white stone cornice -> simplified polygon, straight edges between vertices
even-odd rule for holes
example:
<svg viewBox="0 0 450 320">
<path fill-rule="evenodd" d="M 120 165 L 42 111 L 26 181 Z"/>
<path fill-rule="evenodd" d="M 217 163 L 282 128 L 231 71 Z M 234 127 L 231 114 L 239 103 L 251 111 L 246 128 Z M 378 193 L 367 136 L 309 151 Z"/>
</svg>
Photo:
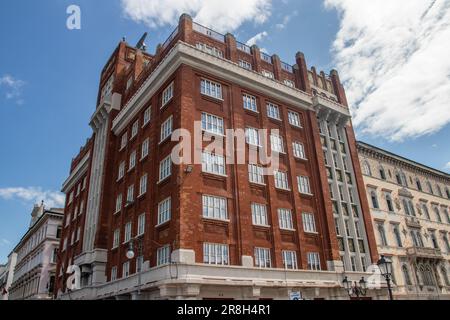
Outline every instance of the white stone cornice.
<svg viewBox="0 0 450 320">
<path fill-rule="evenodd" d="M 88 152 L 66 180 L 63 185 L 62 188 L 62 192 L 65 193 L 69 192 L 70 190 L 75 184 L 81 178 L 83 174 L 87 172 L 90 156 L 90 152 Z"/>
<path fill-rule="evenodd" d="M 314 110 L 312 96 L 298 89 L 289 87 L 279 82 L 268 78 L 254 71 L 244 69 L 234 62 L 216 57 L 208 54 L 186 43 L 179 41 L 170 51 L 123 108 L 113 122 L 112 130 L 117 135 L 121 133 L 131 120 L 134 117 L 139 113 L 143 106 L 161 87 L 177 69 L 182 64 L 188 65 L 196 69 L 212 74 L 218 74 L 225 81 L 232 82 L 254 91 L 260 92 L 289 105 L 293 107 L 297 107 L 304 110 Z"/>
</svg>

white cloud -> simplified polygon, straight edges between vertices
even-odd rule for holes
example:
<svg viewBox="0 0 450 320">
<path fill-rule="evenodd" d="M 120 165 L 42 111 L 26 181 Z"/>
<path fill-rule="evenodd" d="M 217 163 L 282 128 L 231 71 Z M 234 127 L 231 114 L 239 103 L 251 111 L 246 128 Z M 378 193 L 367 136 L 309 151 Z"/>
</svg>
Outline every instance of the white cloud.
<svg viewBox="0 0 450 320">
<path fill-rule="evenodd" d="M 220 0 L 168 0 L 164 1 L 158 0 L 121 0 L 122 6 L 125 16 L 137 22 L 144 23 L 150 27 L 155 28 L 170 25 L 175 25 L 178 21 L 179 16 L 183 13 L 188 13 L 192 15 L 197 22 L 220 32 L 230 32 L 235 30 L 241 26 L 244 22 L 253 22 L 259 24 L 265 22 L 271 14 L 271 4 L 272 0 L 230 0 L 226 1 Z"/>
<path fill-rule="evenodd" d="M 292 19 L 298 15 L 298 11 L 294 10 L 292 13 L 285 16 L 284 17 L 282 22 L 275 25 L 276 28 L 280 30 L 285 29 L 287 25 Z"/>
<path fill-rule="evenodd" d="M 4 239 L 0 239 L 0 247 L 7 246 L 11 245 L 11 242 L 9 240 L 2 238 Z"/>
<path fill-rule="evenodd" d="M 396 141 L 417 137 L 437 132 L 450 122 L 450 48 L 448 44 L 450 37 L 450 1 L 416 0 L 374 0 L 370 1 L 350 0 L 325 0 L 326 8 L 335 8 L 340 12 L 341 25 L 333 47 L 336 63 L 345 86 L 354 116 L 355 126 L 364 133 Z"/>
<path fill-rule="evenodd" d="M 268 33 L 265 31 L 262 32 L 257 34 L 248 40 L 246 43 L 248 46 L 252 46 L 256 44 L 261 41 L 268 36 Z"/>
<path fill-rule="evenodd" d="M 450 170 L 450 162 L 449 162 L 443 167 L 447 170 Z"/>
<path fill-rule="evenodd" d="M 22 89 L 25 84 L 25 82 L 21 80 L 17 79 L 16 80 L 13 76 L 6 74 L 0 77 L 0 88 L 4 88 L 4 94 L 7 100 L 15 99 L 17 104 L 21 104 L 24 102 L 21 98 L 22 93 Z"/>
<path fill-rule="evenodd" d="M 18 187 L 20 188 L 6 188 L 0 189 L 0 198 L 7 200 L 21 200 L 31 204 L 36 204 L 44 201 L 46 207 L 64 207 L 65 199 L 65 195 L 59 192 L 51 191 L 45 191 L 38 187 L 32 187 L 24 188 Z"/>
</svg>

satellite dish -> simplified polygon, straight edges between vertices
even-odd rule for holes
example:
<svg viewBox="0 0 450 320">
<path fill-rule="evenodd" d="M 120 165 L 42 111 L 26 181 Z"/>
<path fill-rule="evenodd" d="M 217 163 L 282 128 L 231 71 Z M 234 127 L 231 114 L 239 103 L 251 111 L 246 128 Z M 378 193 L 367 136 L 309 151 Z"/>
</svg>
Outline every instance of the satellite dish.
<svg viewBox="0 0 450 320">
<path fill-rule="evenodd" d="M 138 42 L 136 46 L 137 49 L 142 49 L 144 52 L 146 48 L 145 42 L 145 38 L 146 39 L 148 34 L 147 33 L 146 31 Z"/>
</svg>

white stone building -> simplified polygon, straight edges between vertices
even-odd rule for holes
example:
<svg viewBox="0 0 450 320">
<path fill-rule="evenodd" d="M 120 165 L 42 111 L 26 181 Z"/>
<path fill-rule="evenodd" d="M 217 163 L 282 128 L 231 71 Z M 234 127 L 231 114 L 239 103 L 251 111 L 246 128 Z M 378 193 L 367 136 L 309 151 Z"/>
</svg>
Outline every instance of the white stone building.
<svg viewBox="0 0 450 320">
<path fill-rule="evenodd" d="M 13 252 L 8 256 L 8 260 L 7 264 L 5 264 L 0 273 L 0 300 L 8 300 L 9 294 L 9 290 L 13 280 L 15 265 L 16 265 L 17 255 L 17 254 Z"/>
<path fill-rule="evenodd" d="M 450 281 L 449 277 L 450 267 L 450 175 L 361 142 L 357 145 L 371 211 L 379 253 L 393 259 L 394 281 L 394 294 L 397 299 L 450 299 Z"/>
</svg>

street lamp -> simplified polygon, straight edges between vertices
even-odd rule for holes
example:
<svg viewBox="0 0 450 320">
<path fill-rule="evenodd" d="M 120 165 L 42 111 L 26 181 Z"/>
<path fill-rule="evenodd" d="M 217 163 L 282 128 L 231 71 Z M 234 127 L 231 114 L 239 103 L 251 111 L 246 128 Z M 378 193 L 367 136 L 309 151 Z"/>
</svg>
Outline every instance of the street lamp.
<svg viewBox="0 0 450 320">
<path fill-rule="evenodd" d="M 141 278 L 142 264 L 143 248 L 142 243 L 142 239 L 141 237 L 137 237 L 131 240 L 130 240 L 126 254 L 127 259 L 131 260 L 132 258 L 133 260 L 136 255 L 135 246 L 135 242 L 137 242 L 137 248 L 139 256 L 137 260 L 137 264 L 138 284 L 138 290 L 137 295 L 140 296 L 141 294 Z"/>
<path fill-rule="evenodd" d="M 367 283 L 364 277 L 362 277 L 358 284 L 358 282 L 353 282 L 349 281 L 347 276 L 343 279 L 343 284 L 350 298 L 355 297 L 358 299 L 363 296 L 364 297 L 366 296 L 367 292 Z"/>
<path fill-rule="evenodd" d="M 386 280 L 388 288 L 390 300 L 394 300 L 393 297 L 391 284 L 392 274 L 392 261 L 384 256 L 381 256 L 381 258 L 377 263 L 378 266 L 380 270 L 381 274 Z"/>
</svg>

